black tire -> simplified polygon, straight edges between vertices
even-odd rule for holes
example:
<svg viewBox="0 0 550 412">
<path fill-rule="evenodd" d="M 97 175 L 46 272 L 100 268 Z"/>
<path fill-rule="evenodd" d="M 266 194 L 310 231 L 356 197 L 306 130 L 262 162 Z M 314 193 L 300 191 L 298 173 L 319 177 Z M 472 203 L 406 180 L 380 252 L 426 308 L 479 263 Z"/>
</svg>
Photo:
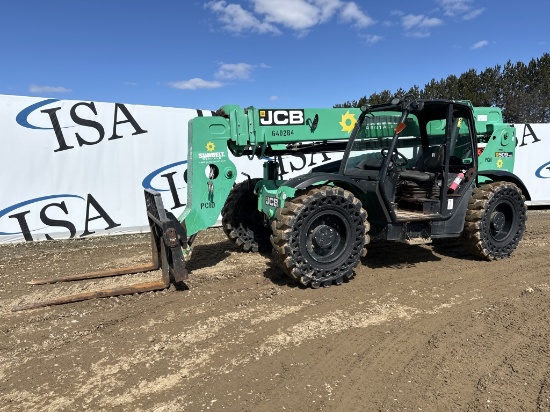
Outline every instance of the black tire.
<svg viewBox="0 0 550 412">
<path fill-rule="evenodd" d="M 222 226 L 225 233 L 230 240 L 242 250 L 246 252 L 264 252 L 269 251 L 271 246 L 270 241 L 271 229 L 264 224 L 264 218 L 262 213 L 258 209 L 258 198 L 253 192 L 255 185 L 260 179 L 251 179 L 239 183 L 234 186 L 230 192 L 221 212 L 222 216 Z"/>
<path fill-rule="evenodd" d="M 472 255 L 487 260 L 495 260 L 509 257 L 517 247 L 524 233 L 527 219 L 525 199 L 520 190 L 515 184 L 508 182 L 493 182 L 474 189 L 472 196 L 469 202 L 462 239 L 465 247 Z"/>
<path fill-rule="evenodd" d="M 366 255 L 365 245 L 369 243 L 367 214 L 360 202 L 351 192 L 338 187 L 323 186 L 310 189 L 306 192 L 292 199 L 286 199 L 284 207 L 278 210 L 276 219 L 272 223 L 272 232 L 271 240 L 275 260 L 287 275 L 305 285 L 310 285 L 314 288 L 339 284 L 353 276 L 353 271 L 359 262 L 361 257 Z"/>
</svg>

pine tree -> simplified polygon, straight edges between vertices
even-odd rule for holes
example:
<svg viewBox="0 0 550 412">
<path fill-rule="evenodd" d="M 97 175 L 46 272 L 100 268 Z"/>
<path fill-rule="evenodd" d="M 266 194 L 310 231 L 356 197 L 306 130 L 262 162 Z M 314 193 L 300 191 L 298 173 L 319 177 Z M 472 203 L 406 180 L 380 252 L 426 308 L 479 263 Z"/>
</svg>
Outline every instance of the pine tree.
<svg viewBox="0 0 550 412">
<path fill-rule="evenodd" d="M 334 107 L 359 107 L 365 104 L 381 104 L 390 102 L 393 97 L 400 97 L 409 94 L 419 98 L 436 99 L 470 100 L 474 106 L 496 106 L 502 108 L 505 121 L 511 123 L 539 123 L 550 122 L 550 54 L 546 53 L 537 59 L 533 59 L 527 64 L 520 62 L 513 63 L 509 61 L 503 66 L 497 65 L 491 68 L 487 68 L 479 73 L 474 69 L 470 69 L 459 76 L 451 75 L 444 79 L 437 80 L 433 79 L 422 88 L 415 85 L 406 92 L 402 87 L 394 92 L 386 89 L 381 92 L 372 93 L 368 98 L 364 96 L 357 100 L 347 101 Z"/>
</svg>

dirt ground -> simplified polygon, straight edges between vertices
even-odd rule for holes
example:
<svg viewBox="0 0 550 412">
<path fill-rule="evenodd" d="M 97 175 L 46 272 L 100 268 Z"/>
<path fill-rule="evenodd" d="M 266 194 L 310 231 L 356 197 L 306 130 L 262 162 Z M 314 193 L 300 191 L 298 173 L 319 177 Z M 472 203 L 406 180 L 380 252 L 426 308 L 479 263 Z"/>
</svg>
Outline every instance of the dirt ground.
<svg viewBox="0 0 550 412">
<path fill-rule="evenodd" d="M 200 234 L 188 266 L 192 272 L 186 291 L 168 290 L 17 312 L 10 311 L 16 305 L 55 296 L 160 278 L 159 272 L 59 285 L 32 286 L 25 283 L 34 279 L 148 262 L 150 256 L 148 235 L 115 236 L 82 240 L 0 245 L 0 410 L 13 411 L 368 411 L 550 411 L 550 260 L 549 256 L 550 210 L 529 210 L 525 237 L 512 259 L 490 263 L 470 258 L 456 242 L 437 246 L 373 243 L 351 282 L 323 289 L 302 288 L 290 282 L 266 255 L 239 253 L 217 228 Z"/>
</svg>

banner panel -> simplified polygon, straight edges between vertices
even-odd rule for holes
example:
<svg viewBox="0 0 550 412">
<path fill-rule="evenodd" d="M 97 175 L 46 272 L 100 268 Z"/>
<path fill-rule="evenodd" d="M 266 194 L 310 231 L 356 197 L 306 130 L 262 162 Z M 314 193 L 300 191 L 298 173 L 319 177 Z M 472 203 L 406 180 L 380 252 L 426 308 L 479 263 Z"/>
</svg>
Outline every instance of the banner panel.
<svg viewBox="0 0 550 412">
<path fill-rule="evenodd" d="M 516 157 L 514 165 L 514 173 L 521 179 L 528 189 L 531 200 L 527 204 L 534 205 L 550 205 L 550 124 L 515 124 L 517 140 L 516 153 Z"/>
<path fill-rule="evenodd" d="M 147 229 L 143 192 L 144 186 L 170 193 L 169 180 L 176 181 L 181 205 L 185 205 L 185 185 L 183 181 L 187 149 L 187 122 L 199 114 L 198 110 L 130 105 L 10 96 L 0 96 L 1 117 L 0 122 L 0 164 L 3 183 L 0 187 L 0 242 L 81 237 L 102 233 L 126 233 Z M 170 205 L 171 198 L 165 200 Z"/>
<path fill-rule="evenodd" d="M 80 238 L 94 235 L 143 232 L 148 230 L 143 188 L 161 191 L 165 207 L 177 216 L 184 212 L 187 188 L 183 177 L 187 167 L 187 137 L 189 120 L 197 116 L 211 116 L 212 111 L 111 103 L 0 95 L 0 176 L 0 243 L 52 239 Z M 544 124 L 516 125 L 518 140 L 515 166 L 517 175 L 524 181 L 535 204 L 550 203 L 550 125 Z M 281 178 L 286 179 L 308 172 L 311 168 L 341 158 L 342 153 L 317 153 L 279 158 Z M 245 157 L 230 158 L 236 164 L 239 175 L 237 181 L 246 179 L 245 173 L 253 177 L 262 177 L 262 161 Z"/>
</svg>

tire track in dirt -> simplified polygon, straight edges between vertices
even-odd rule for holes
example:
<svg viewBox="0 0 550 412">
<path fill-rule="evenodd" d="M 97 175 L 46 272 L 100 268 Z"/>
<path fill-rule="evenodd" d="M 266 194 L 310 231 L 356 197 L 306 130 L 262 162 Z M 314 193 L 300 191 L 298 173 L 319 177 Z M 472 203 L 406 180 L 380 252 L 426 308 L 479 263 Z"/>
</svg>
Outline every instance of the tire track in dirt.
<svg viewBox="0 0 550 412">
<path fill-rule="evenodd" d="M 309 301 L 300 306 L 286 307 L 261 305 L 256 307 L 209 317 L 203 321 L 183 327 L 181 332 L 175 335 L 168 333 L 156 336 L 151 345 L 132 346 L 131 354 L 114 358 L 108 354 L 90 366 L 95 377 L 79 383 L 69 399 L 58 398 L 55 403 L 70 408 L 77 402 L 86 399 L 90 393 L 99 393 L 102 387 L 106 386 L 115 392 L 125 386 L 125 395 L 103 395 L 102 403 L 107 407 L 119 407 L 137 401 L 142 397 L 172 391 L 183 379 L 192 380 L 201 377 L 200 370 L 207 368 L 214 356 L 225 359 L 225 366 L 221 368 L 210 367 L 215 374 L 229 373 L 238 367 L 285 350 L 291 350 L 309 341 L 337 334 L 349 329 L 365 328 L 403 318 L 410 319 L 418 310 L 389 303 L 380 305 L 366 304 L 353 305 L 346 311 L 337 310 L 314 320 L 300 320 L 284 330 L 258 340 L 254 335 L 254 330 L 249 328 L 265 322 L 274 323 L 283 318 L 286 324 L 289 320 L 287 316 L 312 307 Z M 176 363 L 175 372 L 157 378 L 151 381 L 144 379 L 133 387 L 127 387 L 124 376 L 128 371 L 133 372 L 144 362 L 151 365 L 162 363 L 166 357 L 173 359 L 177 358 L 176 354 L 170 356 L 170 351 L 179 351 L 186 354 L 186 359 Z M 235 346 L 247 345 L 250 354 L 230 357 Z M 225 337 L 223 343 L 207 347 L 202 345 L 221 334 Z M 21 405 L 30 406 L 31 399 L 25 400 L 20 393 L 17 398 Z M 178 320 L 170 315 L 171 321 L 163 322 L 164 327 Z M 260 315 L 268 310 L 276 312 L 264 317 Z M 230 330 L 240 332 L 236 334 Z M 7 396 L 13 397 L 12 393 Z"/>
</svg>

